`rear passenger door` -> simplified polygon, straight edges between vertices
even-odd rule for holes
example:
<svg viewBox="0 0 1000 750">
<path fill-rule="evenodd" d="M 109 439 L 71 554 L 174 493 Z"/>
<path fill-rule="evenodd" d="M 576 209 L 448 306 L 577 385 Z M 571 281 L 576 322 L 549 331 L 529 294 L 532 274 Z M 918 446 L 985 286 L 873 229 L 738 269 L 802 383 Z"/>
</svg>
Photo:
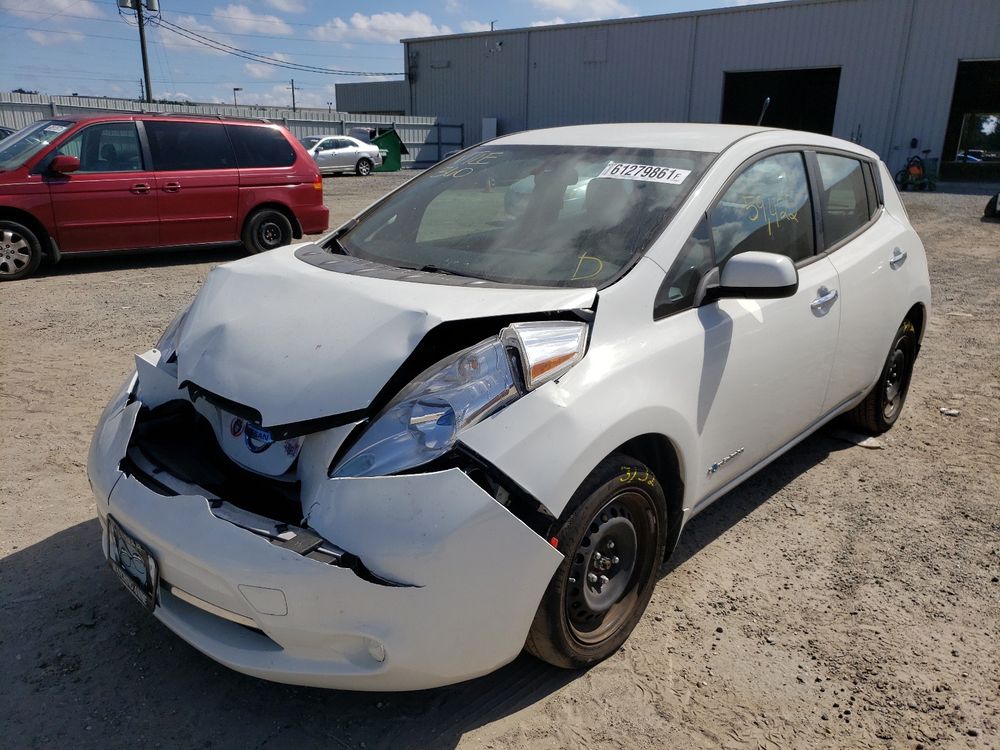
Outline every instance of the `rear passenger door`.
<svg viewBox="0 0 1000 750">
<path fill-rule="evenodd" d="M 150 119 L 143 122 L 157 179 L 160 226 L 160 244 L 164 246 L 187 245 L 238 241 L 240 229 L 237 225 L 239 175 L 232 146 L 222 123 L 174 121 L 163 119 Z"/>
<path fill-rule="evenodd" d="M 885 314 L 885 310 L 895 310 L 898 306 L 889 304 L 901 265 L 892 255 L 905 228 L 882 209 L 879 194 L 875 188 L 871 163 L 850 155 L 818 152 L 808 155 L 818 186 L 823 249 L 838 272 L 841 292 L 840 337 L 824 409 L 830 411 L 868 388 L 880 374 L 894 334 L 901 321 Z"/>
</svg>

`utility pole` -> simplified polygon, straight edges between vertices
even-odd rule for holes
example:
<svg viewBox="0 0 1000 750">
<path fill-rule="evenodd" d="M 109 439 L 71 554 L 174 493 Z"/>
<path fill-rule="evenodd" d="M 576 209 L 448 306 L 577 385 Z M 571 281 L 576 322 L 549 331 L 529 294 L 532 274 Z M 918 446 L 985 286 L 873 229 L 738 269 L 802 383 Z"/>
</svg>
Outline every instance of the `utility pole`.
<svg viewBox="0 0 1000 750">
<path fill-rule="evenodd" d="M 135 4 L 138 26 L 141 50 L 145 87 L 145 100 L 148 104 L 152 102 L 152 91 L 146 45 L 143 0 L 138 0 Z"/>
<path fill-rule="evenodd" d="M 290 81 L 291 85 L 292 107 L 292 112 L 295 113 L 296 111 L 295 88 L 294 79 L 293 77 Z"/>
<path fill-rule="evenodd" d="M 140 88 L 140 94 L 139 101 L 145 101 L 145 90 L 143 80 L 140 78 L 138 81 Z"/>
</svg>

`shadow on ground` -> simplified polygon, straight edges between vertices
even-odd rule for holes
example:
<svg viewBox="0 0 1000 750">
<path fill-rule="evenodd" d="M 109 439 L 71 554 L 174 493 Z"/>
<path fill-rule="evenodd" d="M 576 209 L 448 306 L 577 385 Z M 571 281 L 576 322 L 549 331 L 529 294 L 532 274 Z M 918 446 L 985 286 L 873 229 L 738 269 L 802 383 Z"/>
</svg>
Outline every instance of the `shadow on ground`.
<svg viewBox="0 0 1000 750">
<path fill-rule="evenodd" d="M 525 655 L 491 675 L 449 688 L 402 694 L 350 693 L 277 685 L 228 671 L 191 648 L 142 611 L 107 569 L 98 547 L 100 533 L 96 519 L 79 524 L 0 560 L 0 660 L 6 672 L 0 705 L 0 734 L 8 747 L 104 747 L 109 736 L 139 747 L 283 747 L 454 748 L 463 735 L 546 698 L 583 674 L 554 669 Z M 801 474 L 847 444 L 822 433 L 804 442 L 691 522 L 664 573 L 692 560 L 699 552 Z"/>
<path fill-rule="evenodd" d="M 109 272 L 130 269 L 145 269 L 208 263 L 220 263 L 237 259 L 247 254 L 242 246 L 235 245 L 225 247 L 201 248 L 195 247 L 166 250 L 116 251 L 84 255 L 64 254 L 57 264 L 43 263 L 33 277 L 40 277 Z"/>
</svg>

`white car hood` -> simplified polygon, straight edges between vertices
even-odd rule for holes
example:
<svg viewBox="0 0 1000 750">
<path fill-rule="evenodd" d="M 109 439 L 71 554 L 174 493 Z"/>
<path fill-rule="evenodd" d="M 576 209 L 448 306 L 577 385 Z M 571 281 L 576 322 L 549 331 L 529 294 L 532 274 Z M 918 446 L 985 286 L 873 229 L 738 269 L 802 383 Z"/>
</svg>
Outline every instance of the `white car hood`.
<svg viewBox="0 0 1000 750">
<path fill-rule="evenodd" d="M 349 274 L 320 268 L 294 257 L 299 244 L 219 266 L 211 272 L 177 334 L 178 386 L 189 382 L 218 396 L 260 411 L 263 426 L 283 425 L 365 409 L 429 330 L 443 322 L 481 317 L 588 308 L 592 306 L 597 292 L 591 288 L 516 288 L 485 285 L 423 283 Z"/>
</svg>

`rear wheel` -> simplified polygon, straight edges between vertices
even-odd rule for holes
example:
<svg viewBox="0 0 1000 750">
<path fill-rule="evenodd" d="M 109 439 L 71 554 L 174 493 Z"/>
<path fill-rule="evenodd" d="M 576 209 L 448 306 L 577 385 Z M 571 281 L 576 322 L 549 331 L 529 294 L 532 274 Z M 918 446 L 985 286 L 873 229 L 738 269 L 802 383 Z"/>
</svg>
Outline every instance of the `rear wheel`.
<svg viewBox="0 0 1000 750">
<path fill-rule="evenodd" d="M 891 428 L 899 416 L 908 393 L 916 351 L 917 333 L 912 323 L 907 319 L 900 327 L 895 336 L 878 382 L 866 398 L 848 414 L 848 419 L 856 428 L 873 435 L 881 434 Z"/>
<path fill-rule="evenodd" d="M 633 630 L 646 608 L 656 582 L 658 566 L 665 553 L 667 518 L 665 496 L 654 474 L 643 464 L 625 455 L 614 455 L 602 462 L 587 479 L 573 500 L 579 503 L 557 531 L 558 547 L 566 556 L 553 577 L 540 604 L 526 642 L 526 649 L 538 658 L 561 668 L 581 668 L 601 661 L 617 651 Z"/>
<path fill-rule="evenodd" d="M 370 174 L 373 168 L 373 164 L 372 161 L 366 158 L 362 158 L 357 163 L 355 171 L 358 176 L 366 176 Z"/>
<path fill-rule="evenodd" d="M 241 238 L 246 249 L 252 253 L 258 253 L 274 249 L 291 243 L 293 236 L 291 221 L 282 213 L 276 209 L 265 208 L 254 211 L 245 222 Z"/>
<path fill-rule="evenodd" d="M 11 281 L 24 278 L 32 274 L 38 267 L 42 258 L 41 242 L 35 233 L 27 227 L 19 223 L 8 220 L 0 220 L 0 281 Z"/>
</svg>

